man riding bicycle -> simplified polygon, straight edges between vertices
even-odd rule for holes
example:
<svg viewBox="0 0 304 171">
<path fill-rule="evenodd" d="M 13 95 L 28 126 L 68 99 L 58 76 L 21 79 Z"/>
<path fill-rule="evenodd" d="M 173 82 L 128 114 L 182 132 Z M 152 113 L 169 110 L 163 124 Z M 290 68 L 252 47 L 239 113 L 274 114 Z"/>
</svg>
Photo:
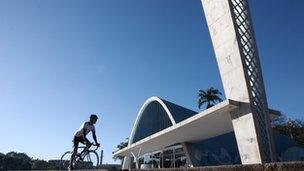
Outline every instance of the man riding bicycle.
<svg viewBox="0 0 304 171">
<path fill-rule="evenodd" d="M 74 169 L 73 166 L 73 162 L 77 153 L 79 142 L 86 145 L 86 148 L 82 151 L 84 151 L 87 149 L 89 149 L 92 144 L 86 137 L 87 134 L 92 131 L 92 135 L 96 145 L 98 146 L 100 145 L 97 141 L 96 133 L 95 132 L 95 128 L 94 124 L 96 123 L 98 118 L 97 115 L 93 114 L 90 116 L 90 120 L 88 122 L 84 122 L 79 129 L 75 132 L 73 142 L 73 151 L 71 157 L 70 163 L 69 164 L 69 168 L 70 170 Z"/>
</svg>

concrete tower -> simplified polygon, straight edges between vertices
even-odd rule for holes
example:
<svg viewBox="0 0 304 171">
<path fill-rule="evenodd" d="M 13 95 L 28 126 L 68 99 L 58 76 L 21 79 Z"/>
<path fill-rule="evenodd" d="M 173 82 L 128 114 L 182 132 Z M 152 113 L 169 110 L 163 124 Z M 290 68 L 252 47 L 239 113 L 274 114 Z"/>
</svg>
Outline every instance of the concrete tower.
<svg viewBox="0 0 304 171">
<path fill-rule="evenodd" d="M 270 123 L 268 107 L 263 80 L 257 47 L 249 9 L 247 0 L 202 0 L 203 7 L 214 49 L 225 93 L 227 99 L 231 99 L 237 101 L 242 102 L 241 106 L 239 110 L 231 113 L 231 117 L 241 159 L 243 164 L 263 163 L 268 162 L 275 161 L 275 151 Z"/>
</svg>

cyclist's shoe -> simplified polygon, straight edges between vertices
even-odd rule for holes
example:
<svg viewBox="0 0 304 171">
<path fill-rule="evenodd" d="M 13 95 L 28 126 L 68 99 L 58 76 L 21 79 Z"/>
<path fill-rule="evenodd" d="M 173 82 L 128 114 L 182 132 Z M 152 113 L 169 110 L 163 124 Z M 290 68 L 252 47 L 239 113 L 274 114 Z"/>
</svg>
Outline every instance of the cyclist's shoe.
<svg viewBox="0 0 304 171">
<path fill-rule="evenodd" d="M 76 158 L 76 162 L 83 161 L 82 152 L 81 154 L 77 154 Z"/>
<path fill-rule="evenodd" d="M 68 169 L 70 171 L 70 170 L 74 170 L 74 167 L 73 166 L 69 166 Z"/>
</svg>

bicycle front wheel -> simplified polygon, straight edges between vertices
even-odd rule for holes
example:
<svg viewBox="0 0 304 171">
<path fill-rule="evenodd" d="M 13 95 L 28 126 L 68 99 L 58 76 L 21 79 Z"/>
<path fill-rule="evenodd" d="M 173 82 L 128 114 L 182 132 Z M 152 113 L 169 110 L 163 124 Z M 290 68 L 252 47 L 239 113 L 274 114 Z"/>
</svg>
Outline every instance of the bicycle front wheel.
<svg viewBox="0 0 304 171">
<path fill-rule="evenodd" d="M 70 151 L 66 151 L 68 152 L 65 152 L 62 156 L 60 160 L 60 164 L 59 168 L 60 170 L 64 170 L 68 169 L 68 167 L 70 163 L 71 155 L 72 153 Z"/>
<path fill-rule="evenodd" d="M 99 164 L 99 159 L 98 154 L 94 151 L 90 151 L 84 156 L 83 161 L 77 161 L 76 166 L 77 164 L 76 168 L 79 169 L 97 169 Z"/>
</svg>

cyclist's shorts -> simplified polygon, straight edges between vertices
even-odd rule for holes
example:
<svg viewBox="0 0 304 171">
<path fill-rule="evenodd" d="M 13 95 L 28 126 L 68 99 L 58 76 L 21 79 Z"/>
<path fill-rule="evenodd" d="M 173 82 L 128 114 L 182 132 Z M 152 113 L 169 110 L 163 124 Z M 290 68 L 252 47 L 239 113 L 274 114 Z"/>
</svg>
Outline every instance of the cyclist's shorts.
<svg viewBox="0 0 304 171">
<path fill-rule="evenodd" d="M 82 142 L 80 143 L 85 144 L 85 142 L 88 142 L 88 139 L 85 138 L 84 140 L 82 137 L 77 137 L 75 135 L 73 141 L 74 147 L 79 145 L 79 142 Z"/>
</svg>

